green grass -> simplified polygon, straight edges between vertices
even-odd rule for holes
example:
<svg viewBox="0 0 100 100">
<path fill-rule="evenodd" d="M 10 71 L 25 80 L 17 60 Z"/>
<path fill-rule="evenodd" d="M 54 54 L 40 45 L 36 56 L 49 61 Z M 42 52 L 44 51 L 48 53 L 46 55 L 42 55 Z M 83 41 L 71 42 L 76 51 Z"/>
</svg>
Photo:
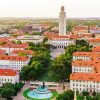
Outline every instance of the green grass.
<svg viewBox="0 0 100 100">
<path fill-rule="evenodd" d="M 23 92 L 23 96 L 28 100 L 28 99 L 33 100 L 41 100 L 39 99 L 35 99 L 31 98 L 26 94 L 31 91 L 28 89 L 27 89 Z M 56 90 L 54 91 L 55 90 L 51 91 L 53 94 L 53 95 L 49 100 L 52 100 L 53 98 L 58 96 L 58 94 Z M 42 100 L 46 100 L 48 99 L 40 99 Z"/>
</svg>

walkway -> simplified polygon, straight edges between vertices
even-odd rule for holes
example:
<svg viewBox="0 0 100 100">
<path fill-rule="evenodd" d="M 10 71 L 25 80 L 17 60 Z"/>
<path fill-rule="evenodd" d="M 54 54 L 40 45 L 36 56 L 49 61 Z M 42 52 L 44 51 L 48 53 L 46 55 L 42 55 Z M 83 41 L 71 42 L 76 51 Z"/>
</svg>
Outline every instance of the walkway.
<svg viewBox="0 0 100 100">
<path fill-rule="evenodd" d="M 54 59 L 60 55 L 65 53 L 65 51 L 62 47 L 62 49 L 54 49 L 51 54 L 52 58 L 53 59 Z"/>
<path fill-rule="evenodd" d="M 23 97 L 23 93 L 29 86 L 29 82 L 26 82 L 26 83 L 19 93 L 18 92 L 17 96 L 15 96 L 13 100 L 25 100 L 24 95 Z"/>
</svg>

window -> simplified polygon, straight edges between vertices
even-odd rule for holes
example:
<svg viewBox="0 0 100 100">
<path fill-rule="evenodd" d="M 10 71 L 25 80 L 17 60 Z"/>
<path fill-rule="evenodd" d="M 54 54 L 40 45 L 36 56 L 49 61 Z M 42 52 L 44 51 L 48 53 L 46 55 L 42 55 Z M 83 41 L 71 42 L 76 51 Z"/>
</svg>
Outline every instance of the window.
<svg viewBox="0 0 100 100">
<path fill-rule="evenodd" d="M 97 88 L 99 88 L 99 85 L 97 85 Z"/>
</svg>

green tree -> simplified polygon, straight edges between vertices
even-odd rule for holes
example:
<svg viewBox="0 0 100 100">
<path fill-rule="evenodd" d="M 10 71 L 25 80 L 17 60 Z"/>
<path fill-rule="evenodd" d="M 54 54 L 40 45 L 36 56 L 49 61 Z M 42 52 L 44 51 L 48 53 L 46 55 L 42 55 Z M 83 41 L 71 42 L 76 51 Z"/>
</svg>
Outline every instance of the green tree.
<svg viewBox="0 0 100 100">
<path fill-rule="evenodd" d="M 20 82 L 15 84 L 10 83 L 6 83 L 2 86 L 0 90 L 1 90 L 0 93 L 1 97 L 6 98 L 8 99 L 6 100 L 9 100 L 10 97 L 17 95 L 18 91 L 20 91 L 23 86 L 23 83 Z M 10 98 L 10 100 L 11 100 L 11 99 Z"/>
<path fill-rule="evenodd" d="M 30 69 L 29 65 L 25 65 L 27 66 L 22 67 L 20 74 L 20 78 L 23 80 L 28 80 L 29 79 L 29 75 Z"/>
<path fill-rule="evenodd" d="M 40 35 L 42 33 L 38 32 L 34 32 L 31 34 L 36 35 Z"/>
<path fill-rule="evenodd" d="M 15 84 L 15 88 L 16 94 L 19 90 L 20 91 L 24 84 L 20 82 Z"/>
<path fill-rule="evenodd" d="M 84 100 L 84 96 L 78 95 L 77 98 L 77 100 Z"/>
<path fill-rule="evenodd" d="M 43 43 L 46 43 L 48 41 L 48 37 L 46 37 L 43 39 Z"/>
<path fill-rule="evenodd" d="M 0 42 L 0 45 L 2 45 L 6 44 L 6 42 Z"/>
<path fill-rule="evenodd" d="M 76 45 L 69 45 L 65 50 L 67 55 L 68 54 L 71 56 L 73 53 L 74 52 L 78 51 L 77 50 Z"/>
<path fill-rule="evenodd" d="M 55 79 L 57 81 L 64 81 L 70 78 L 69 77 L 71 71 L 70 62 L 66 59 L 68 59 L 65 55 L 61 55 L 55 59 L 51 64 L 50 70 L 51 70 L 52 75 Z"/>
<path fill-rule="evenodd" d="M 85 91 L 83 91 L 82 94 L 82 96 L 89 96 L 89 92 Z"/>
<path fill-rule="evenodd" d="M 93 98 L 93 100 L 100 100 L 100 93 L 97 93 Z"/>
<path fill-rule="evenodd" d="M 36 79 L 41 75 L 43 70 L 43 66 L 40 62 L 36 61 L 33 61 L 30 67 L 31 69 L 29 75 L 30 78 L 32 79 Z"/>
<path fill-rule="evenodd" d="M 2 97 L 7 98 L 11 96 L 14 96 L 15 92 L 15 90 L 11 87 L 9 88 L 3 88 L 1 93 Z"/>
<path fill-rule="evenodd" d="M 15 43 L 20 44 L 21 44 L 23 43 L 19 40 Z"/>
<path fill-rule="evenodd" d="M 20 74 L 21 78 L 21 79 L 25 80 L 32 79 L 33 80 L 34 78 L 34 80 L 39 78 L 42 74 L 44 74 L 47 69 L 48 69 L 49 63 L 51 60 L 50 52 L 46 51 L 39 50 L 34 57 L 32 57 L 28 65 L 23 67 L 21 70 Z"/>
<path fill-rule="evenodd" d="M 17 54 L 20 56 L 28 56 L 28 53 L 24 52 L 21 52 Z"/>
<path fill-rule="evenodd" d="M 29 46 L 34 46 L 36 45 L 32 42 L 28 42 Z"/>
<path fill-rule="evenodd" d="M 69 91 L 65 91 L 63 94 L 59 94 L 57 98 L 55 99 L 60 100 L 73 100 L 74 98 L 74 92 L 70 90 L 67 90 Z"/>
<path fill-rule="evenodd" d="M 83 40 L 76 40 L 76 46 L 87 46 L 88 48 L 89 44 L 87 41 L 86 41 L 82 39 Z"/>
<path fill-rule="evenodd" d="M 92 94 L 93 96 L 97 96 L 95 95 L 98 93 L 94 92 Z"/>
</svg>

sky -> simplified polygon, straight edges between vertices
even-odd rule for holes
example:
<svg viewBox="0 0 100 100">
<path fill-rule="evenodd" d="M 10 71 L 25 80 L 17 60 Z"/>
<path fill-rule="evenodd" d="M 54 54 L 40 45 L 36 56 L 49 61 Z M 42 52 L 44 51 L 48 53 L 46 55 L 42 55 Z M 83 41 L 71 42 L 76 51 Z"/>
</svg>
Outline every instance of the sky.
<svg viewBox="0 0 100 100">
<path fill-rule="evenodd" d="M 53 18 L 53 17 L 57 18 L 59 16 L 60 6 L 65 6 L 66 14 L 67 17 L 69 18 L 73 18 L 90 17 L 100 17 L 100 0 L 0 0 L 0 17 L 34 17 L 32 18 L 41 17 L 49 17 Z"/>
</svg>

